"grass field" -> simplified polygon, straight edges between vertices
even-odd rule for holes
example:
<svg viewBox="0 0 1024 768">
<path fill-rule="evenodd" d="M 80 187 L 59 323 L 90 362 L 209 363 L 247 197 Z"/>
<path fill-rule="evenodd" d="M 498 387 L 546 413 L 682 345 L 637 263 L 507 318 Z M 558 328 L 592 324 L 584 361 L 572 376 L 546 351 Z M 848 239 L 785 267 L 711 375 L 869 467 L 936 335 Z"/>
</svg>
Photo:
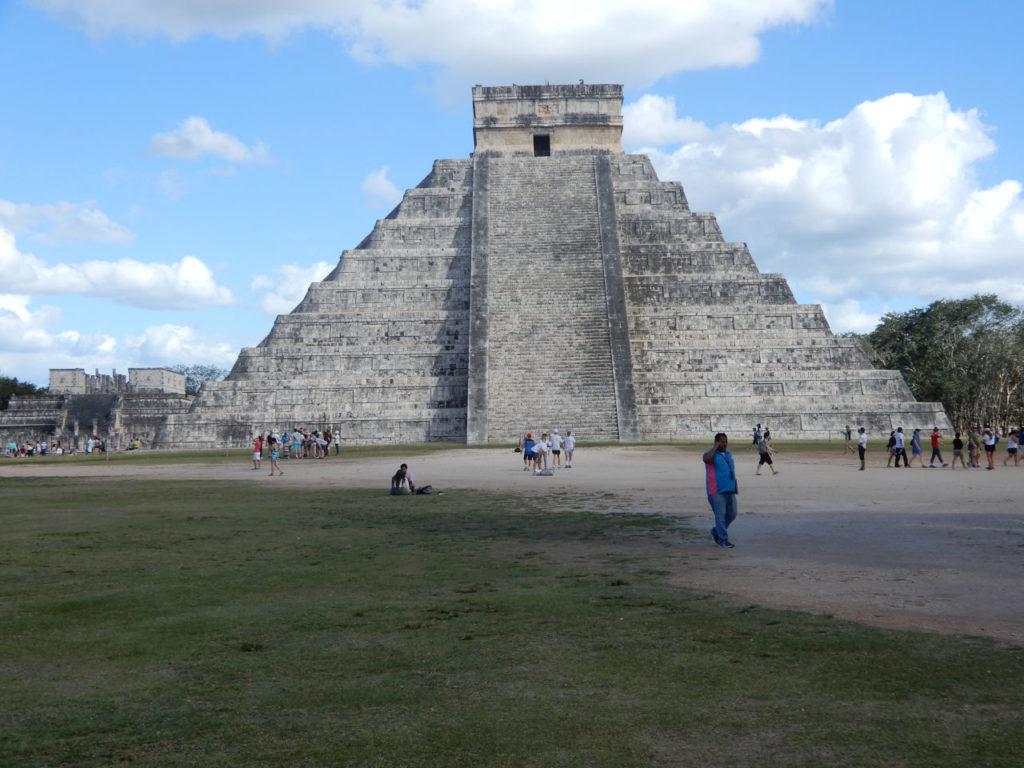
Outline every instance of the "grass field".
<svg viewBox="0 0 1024 768">
<path fill-rule="evenodd" d="M 824 617 L 740 605 L 668 586 L 665 565 L 692 532 L 676 518 L 626 514 L 610 494 L 551 496 L 543 511 L 524 509 L 520 496 L 460 492 L 418 497 L 392 497 L 373 491 L 299 490 L 231 483 L 21 479 L 1 480 L 0 604 L 0 766 L 1020 766 L 1023 744 L 1024 652 L 987 640 L 873 629 Z"/>
</svg>

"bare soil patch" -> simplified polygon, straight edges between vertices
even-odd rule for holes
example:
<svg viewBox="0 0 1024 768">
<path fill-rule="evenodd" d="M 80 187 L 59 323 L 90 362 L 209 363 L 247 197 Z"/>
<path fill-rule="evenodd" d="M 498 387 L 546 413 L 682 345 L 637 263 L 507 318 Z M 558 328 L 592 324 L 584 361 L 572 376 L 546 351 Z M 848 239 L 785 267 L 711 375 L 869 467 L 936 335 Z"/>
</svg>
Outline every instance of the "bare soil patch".
<svg viewBox="0 0 1024 768">
<path fill-rule="evenodd" d="M 734 446 L 740 478 L 740 516 L 732 528 L 736 549 L 719 550 L 703 532 L 712 524 L 704 490 L 704 471 L 698 453 L 666 446 L 593 448 L 581 446 L 572 469 L 561 469 L 552 477 L 536 477 L 522 470 L 521 456 L 510 451 L 455 449 L 409 460 L 417 480 L 441 490 L 468 489 L 522 493 L 523 505 L 570 504 L 574 494 L 606 493 L 608 511 L 677 515 L 702 533 L 694 540 L 652 542 L 675 584 L 715 592 L 746 602 L 825 613 L 880 626 L 989 636 L 1024 645 L 1024 603 L 1019 596 L 1024 566 L 1024 517 L 1021 497 L 1024 469 L 998 466 L 997 470 L 887 469 L 881 449 L 869 454 L 869 470 L 859 473 L 857 460 L 834 449 L 822 455 L 780 452 L 776 459 L 780 475 L 754 476 L 758 457 L 744 446 Z M 249 463 L 128 465 L 95 463 L 44 464 L 26 460 L 0 461 L 0 477 L 36 475 L 108 478 L 225 479 L 282 485 L 347 488 L 385 486 L 400 461 L 390 458 L 362 458 L 351 448 L 339 458 L 283 462 L 285 477 L 269 478 L 269 461 L 259 473 Z"/>
</svg>

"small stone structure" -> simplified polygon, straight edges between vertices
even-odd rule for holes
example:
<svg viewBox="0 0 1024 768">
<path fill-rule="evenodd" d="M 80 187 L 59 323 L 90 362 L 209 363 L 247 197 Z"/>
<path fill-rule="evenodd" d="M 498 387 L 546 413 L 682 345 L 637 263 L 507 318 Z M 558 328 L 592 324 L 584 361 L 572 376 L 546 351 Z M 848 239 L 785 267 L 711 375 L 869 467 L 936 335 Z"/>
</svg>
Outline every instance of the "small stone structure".
<svg viewBox="0 0 1024 768">
<path fill-rule="evenodd" d="M 149 447 L 170 413 L 187 411 L 193 399 L 185 395 L 185 375 L 161 368 L 129 368 L 127 377 L 114 371 L 110 374 L 88 374 L 82 369 L 51 369 L 47 395 L 12 396 L 7 410 L 0 412 L 0 441 L 5 445 L 11 441 L 21 444 L 37 440 L 60 441 L 67 450 L 82 451 L 90 435 L 100 437 L 109 449 L 127 448 L 136 438 L 143 447 Z"/>
<path fill-rule="evenodd" d="M 583 440 L 630 440 L 708 437 L 718 431 L 747 434 L 758 421 L 785 438 L 834 436 L 847 422 L 880 436 L 897 426 L 950 427 L 939 403 L 916 403 L 899 373 L 873 369 L 856 341 L 833 335 L 819 305 L 797 304 L 783 275 L 759 272 L 745 244 L 725 242 L 713 213 L 692 212 L 681 184 L 659 180 L 647 156 L 623 154 L 621 85 L 571 85 L 473 87 L 475 151 L 469 159 L 436 160 L 430 173 L 321 281 L 314 282 L 293 312 L 278 317 L 266 339 L 242 352 L 224 382 L 207 382 L 188 409 L 170 409 L 152 438 L 156 447 L 216 447 L 245 445 L 253 432 L 297 427 L 326 428 L 347 443 L 435 441 L 512 444 L 525 430 L 570 429 Z"/>
</svg>

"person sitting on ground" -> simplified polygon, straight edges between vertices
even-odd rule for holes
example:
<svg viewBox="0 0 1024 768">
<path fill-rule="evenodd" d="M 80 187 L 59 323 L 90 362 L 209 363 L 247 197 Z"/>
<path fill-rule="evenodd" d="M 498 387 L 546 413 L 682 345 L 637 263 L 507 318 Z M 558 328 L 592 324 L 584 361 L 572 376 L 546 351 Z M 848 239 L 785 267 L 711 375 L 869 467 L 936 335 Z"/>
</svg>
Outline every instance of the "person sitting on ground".
<svg viewBox="0 0 1024 768">
<path fill-rule="evenodd" d="M 413 474 L 408 468 L 407 464 L 403 463 L 391 479 L 391 495 L 403 495 L 407 493 L 415 493 L 415 488 Z"/>
</svg>

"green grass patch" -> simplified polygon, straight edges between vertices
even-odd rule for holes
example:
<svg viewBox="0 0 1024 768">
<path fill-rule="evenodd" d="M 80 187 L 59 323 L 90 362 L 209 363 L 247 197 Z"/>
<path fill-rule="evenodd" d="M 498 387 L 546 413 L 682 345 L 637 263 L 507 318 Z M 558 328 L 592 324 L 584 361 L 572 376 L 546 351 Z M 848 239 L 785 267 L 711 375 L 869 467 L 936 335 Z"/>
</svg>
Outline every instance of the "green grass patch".
<svg viewBox="0 0 1024 768">
<path fill-rule="evenodd" d="M 391 497 L 372 491 L 270 489 L 239 483 L 16 479 L 3 482 L 0 621 L 0 766 L 748 766 L 1019 766 L 1022 738 L 1018 715 L 1024 706 L 1024 653 L 983 639 L 878 630 L 819 616 L 731 605 L 706 594 L 671 588 L 665 576 L 692 533 L 675 518 L 617 512 L 608 497 L 524 496 L 459 492 L 423 497 Z"/>
</svg>

